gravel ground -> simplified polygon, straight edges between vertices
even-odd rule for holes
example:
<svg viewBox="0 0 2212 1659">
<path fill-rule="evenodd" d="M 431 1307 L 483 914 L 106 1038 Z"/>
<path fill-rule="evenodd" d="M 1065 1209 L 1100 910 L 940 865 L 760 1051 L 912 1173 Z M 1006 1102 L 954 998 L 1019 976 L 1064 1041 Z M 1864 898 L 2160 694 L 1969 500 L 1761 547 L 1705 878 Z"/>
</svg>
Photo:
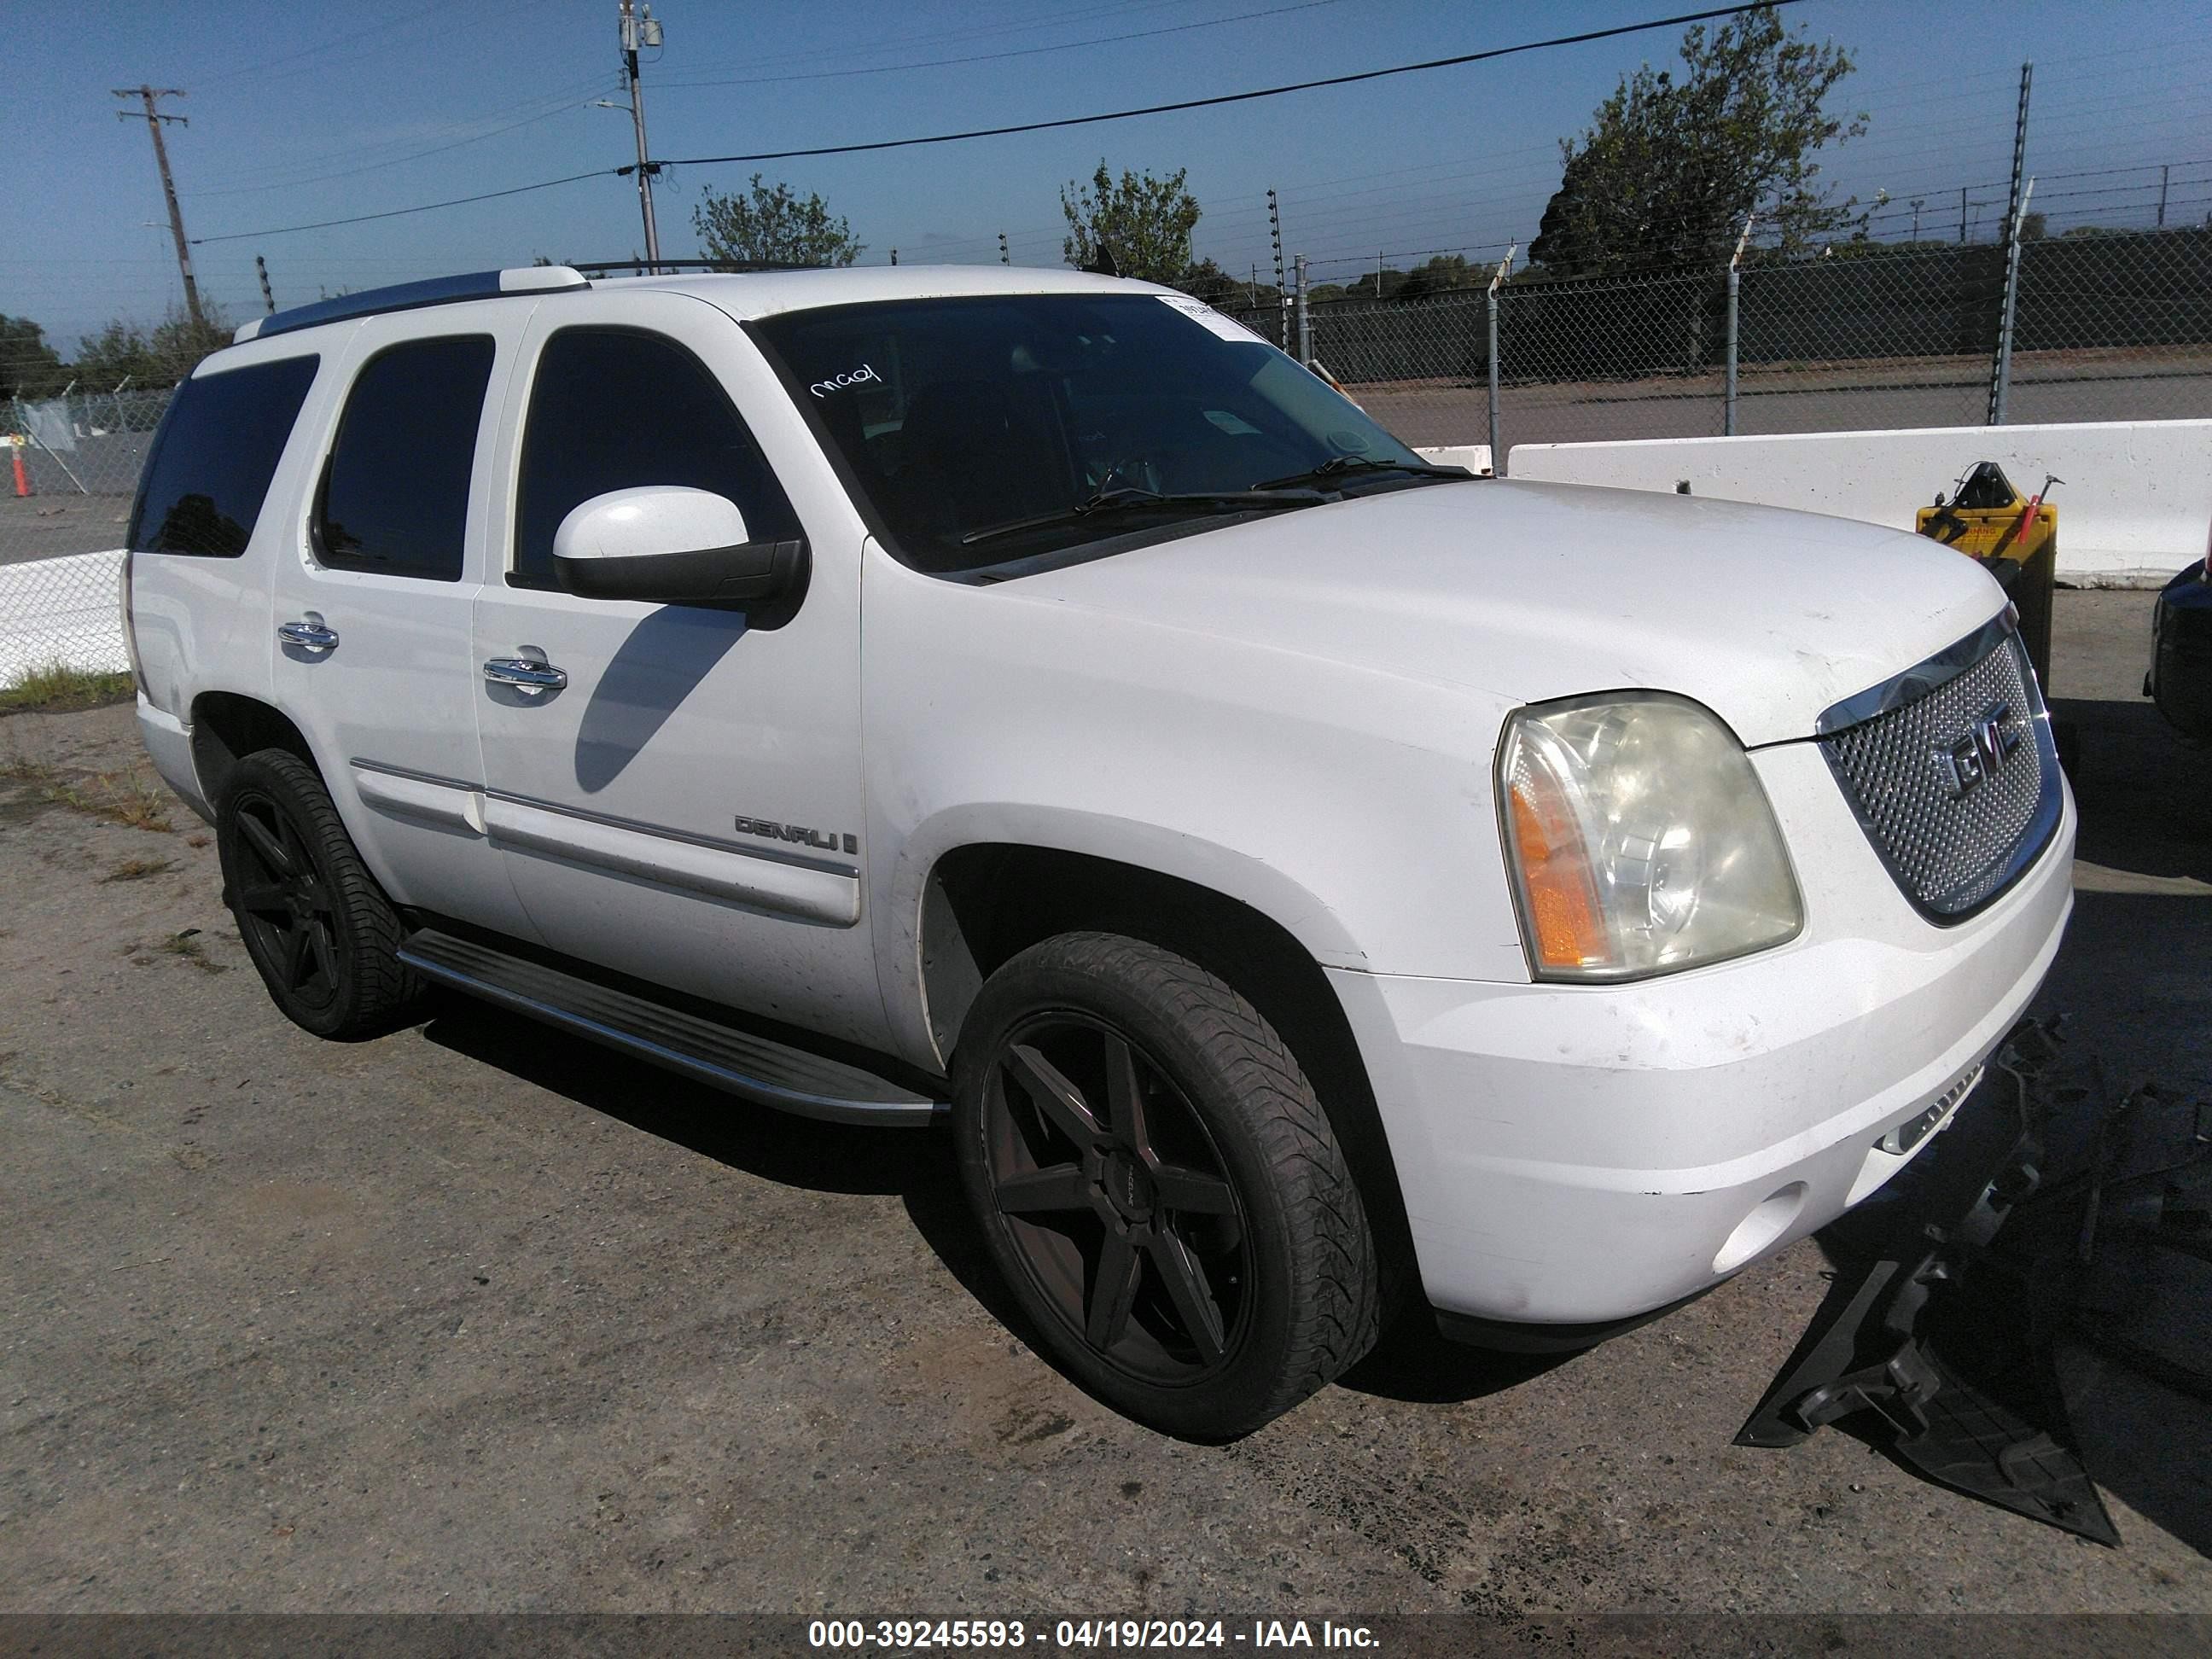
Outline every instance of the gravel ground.
<svg viewBox="0 0 2212 1659">
<path fill-rule="evenodd" d="M 172 801 L 167 830 L 115 823 L 46 798 L 57 780 L 125 815 L 146 810 L 121 775 L 137 763 L 128 710 L 0 720 L 0 1611 L 747 1610 L 806 1613 L 1546 1611 L 2212 1611 L 2212 1500 L 2165 1403 L 2092 1366 L 2069 1374 L 2075 1415 L 2126 1543 L 2108 1551 L 1926 1485 L 1858 1441 L 1830 1431 L 1779 1455 L 1729 1443 L 1825 1289 L 1821 1244 L 1805 1241 L 1668 1319 L 1565 1362 L 1507 1359 L 1407 1340 L 1269 1428 L 1224 1449 L 1173 1443 L 1109 1414 L 1043 1364 L 1006 1323 L 967 1227 L 942 1136 L 826 1127 L 757 1112 L 491 1010 L 457 1006 L 420 1029 L 357 1047 L 319 1044 L 276 1015 L 236 940 L 203 826 Z M 2116 1081 L 2148 1073 L 2201 1091 L 2212 1075 L 2212 793 L 2138 696 L 2148 595 L 2063 595 L 2055 684 L 2083 730 L 2084 863 L 2075 928 L 2047 994 Z"/>
</svg>

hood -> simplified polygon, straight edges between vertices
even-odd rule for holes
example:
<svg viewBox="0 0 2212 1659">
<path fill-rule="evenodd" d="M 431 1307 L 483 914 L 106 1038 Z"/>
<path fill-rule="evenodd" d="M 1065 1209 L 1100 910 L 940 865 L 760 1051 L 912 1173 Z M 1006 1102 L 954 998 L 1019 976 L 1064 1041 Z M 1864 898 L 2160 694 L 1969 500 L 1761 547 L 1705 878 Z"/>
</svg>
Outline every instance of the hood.
<svg viewBox="0 0 2212 1659">
<path fill-rule="evenodd" d="M 1704 703 L 1728 722 L 1747 747 L 1810 736 L 1822 710 L 1959 641 L 2003 607 L 2002 591 L 1972 560 L 1915 535 L 1843 519 L 1686 496 L 1592 487 L 1486 480 L 1420 487 L 1284 514 L 1020 579 L 1024 592 L 1391 673 L 1476 688 L 1523 703 L 1625 688 L 1672 691 Z"/>
</svg>

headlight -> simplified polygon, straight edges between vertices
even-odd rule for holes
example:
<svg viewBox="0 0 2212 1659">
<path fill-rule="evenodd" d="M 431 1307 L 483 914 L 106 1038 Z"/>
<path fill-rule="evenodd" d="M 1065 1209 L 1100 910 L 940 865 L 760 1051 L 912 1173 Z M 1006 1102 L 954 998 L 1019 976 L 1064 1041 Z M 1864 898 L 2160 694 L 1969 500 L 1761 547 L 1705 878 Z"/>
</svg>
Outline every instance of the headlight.
<svg viewBox="0 0 2212 1659">
<path fill-rule="evenodd" d="M 1521 709 L 1509 721 L 1498 757 L 1498 783 L 1506 848 L 1531 965 L 1540 979 L 1620 980 L 1663 973 L 1744 954 L 1790 939 L 1802 926 L 1802 904 L 1770 805 L 1741 744 L 1713 714 L 1689 701 L 1657 694 L 1622 692 L 1597 700 Z"/>
</svg>

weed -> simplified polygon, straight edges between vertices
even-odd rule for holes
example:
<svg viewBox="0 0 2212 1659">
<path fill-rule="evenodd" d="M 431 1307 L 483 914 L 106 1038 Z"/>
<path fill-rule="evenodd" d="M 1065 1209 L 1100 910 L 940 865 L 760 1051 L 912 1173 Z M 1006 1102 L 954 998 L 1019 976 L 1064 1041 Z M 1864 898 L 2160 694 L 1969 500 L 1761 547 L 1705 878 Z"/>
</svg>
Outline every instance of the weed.
<svg viewBox="0 0 2212 1659">
<path fill-rule="evenodd" d="M 0 691 L 0 714 L 29 711 L 56 712 L 94 708 L 128 700 L 134 695 L 134 681 L 129 672 L 90 672 L 58 663 L 27 672 Z"/>
<path fill-rule="evenodd" d="M 187 838 L 185 843 L 186 847 L 197 849 L 204 849 L 211 844 L 211 838 L 204 834 L 197 834 Z"/>
<path fill-rule="evenodd" d="M 171 872 L 178 868 L 173 860 L 134 858 L 122 862 L 106 875 L 98 878 L 101 884 L 137 881 Z"/>
<path fill-rule="evenodd" d="M 225 967 L 207 958 L 198 938 L 198 929 L 186 929 L 158 942 L 155 948 L 161 952 L 176 957 L 210 974 L 220 974 L 228 970 Z"/>
<path fill-rule="evenodd" d="M 52 765 L 18 755 L 0 761 L 0 779 L 37 785 L 46 799 L 84 814 L 131 827 L 163 833 L 173 832 L 174 826 L 168 816 L 169 802 L 162 792 L 142 777 L 124 770 L 80 779 Z"/>
</svg>

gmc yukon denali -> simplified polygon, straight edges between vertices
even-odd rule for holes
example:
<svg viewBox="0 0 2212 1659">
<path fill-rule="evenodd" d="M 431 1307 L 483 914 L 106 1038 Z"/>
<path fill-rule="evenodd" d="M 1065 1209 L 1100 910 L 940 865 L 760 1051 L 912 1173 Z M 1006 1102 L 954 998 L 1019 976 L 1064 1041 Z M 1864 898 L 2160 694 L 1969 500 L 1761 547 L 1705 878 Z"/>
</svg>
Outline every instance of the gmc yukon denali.
<svg viewBox="0 0 2212 1659">
<path fill-rule="evenodd" d="M 1903 532 L 1701 499 L 1519 483 L 1430 465 L 1301 364 L 1180 293 L 1082 272 L 884 269 L 599 281 L 550 266 L 356 294 L 251 323 L 181 386 L 153 447 L 130 526 L 125 598 L 144 740 L 165 779 L 216 825 L 228 905 L 277 1008 L 324 1037 L 356 1039 L 418 1020 L 434 991 L 474 994 L 719 1086 L 745 1109 L 948 1131 L 978 1225 L 1020 1309 L 1062 1369 L 1123 1413 L 1176 1435 L 1225 1437 L 1278 1415 L 1361 1357 L 1390 1309 L 1428 1307 L 1449 1334 L 1486 1342 L 1583 1344 L 1708 1289 L 1866 1199 L 1948 1123 L 2049 968 L 2069 911 L 2074 812 L 2039 690 L 1999 589 L 1972 562 Z"/>
</svg>

